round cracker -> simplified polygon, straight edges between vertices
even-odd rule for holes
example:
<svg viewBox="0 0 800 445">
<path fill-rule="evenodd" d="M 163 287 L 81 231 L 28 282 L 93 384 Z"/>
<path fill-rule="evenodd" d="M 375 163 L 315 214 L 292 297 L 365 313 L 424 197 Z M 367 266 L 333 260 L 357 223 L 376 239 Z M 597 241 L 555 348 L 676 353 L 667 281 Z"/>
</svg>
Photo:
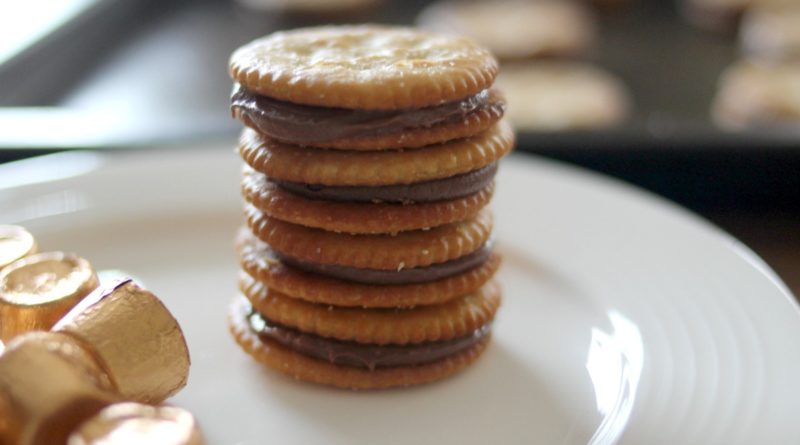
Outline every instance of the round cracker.
<svg viewBox="0 0 800 445">
<path fill-rule="evenodd" d="M 296 379 L 340 388 L 360 390 L 416 385 L 428 383 L 448 377 L 465 368 L 476 360 L 486 348 L 490 339 L 488 336 L 469 349 L 429 364 L 414 366 L 383 368 L 372 370 L 337 365 L 308 357 L 284 347 L 273 341 L 261 337 L 254 333 L 247 322 L 250 306 L 245 297 L 238 297 L 231 306 L 229 317 L 229 329 L 236 342 L 250 355 L 261 363 Z"/>
<path fill-rule="evenodd" d="M 493 277 L 499 267 L 501 260 L 498 254 L 493 253 L 484 264 L 468 271 L 436 281 L 416 284 L 396 285 L 374 285 L 351 282 L 303 271 L 284 265 L 267 245 L 261 242 L 257 243 L 241 242 L 239 247 L 240 261 L 243 270 L 268 287 L 288 296 L 315 303 L 345 307 L 386 308 L 415 307 L 413 306 L 439 304 L 476 291 Z"/>
<path fill-rule="evenodd" d="M 472 137 L 411 150 L 366 152 L 358 151 L 328 150 L 284 144 L 261 136 L 252 129 L 246 129 L 242 132 L 239 143 L 240 154 L 253 169 L 275 180 L 299 183 L 338 186 L 374 186 L 413 183 L 445 178 L 479 169 L 497 161 L 508 153 L 514 146 L 514 134 L 510 125 L 502 120 L 486 131 Z"/>
<path fill-rule="evenodd" d="M 406 344 L 448 340 L 468 335 L 491 321 L 501 303 L 500 289 L 496 282 L 491 281 L 474 292 L 442 304 L 392 310 L 336 307 L 311 303 L 289 297 L 269 288 L 245 273 L 240 274 L 240 289 L 259 313 L 272 322 L 304 332 L 345 341 L 373 344 Z"/>
<path fill-rule="evenodd" d="M 430 126 L 421 126 L 403 129 L 391 133 L 368 136 L 357 136 L 326 141 L 301 144 L 302 145 L 343 150 L 368 151 L 374 151 L 409 148 L 419 148 L 425 146 L 473 136 L 487 130 L 501 119 L 506 107 L 505 98 L 496 90 L 490 90 L 489 102 L 486 106 L 465 115 L 460 120 L 443 122 Z M 263 134 L 259 129 L 257 124 L 238 108 L 233 108 L 232 112 L 235 117 L 252 129 Z M 290 140 L 275 139 L 288 144 L 297 143 Z"/>
<path fill-rule="evenodd" d="M 430 228 L 465 220 L 475 217 L 490 201 L 494 192 L 494 183 L 480 191 L 464 197 L 451 200 L 403 205 L 394 203 L 358 203 L 329 201 L 306 198 L 285 190 L 267 180 L 265 175 L 252 171 L 244 173 L 242 184 L 242 193 L 246 201 L 258 211 L 254 212 L 246 206 L 246 213 L 248 220 L 263 219 L 262 213 L 268 217 L 297 225 L 330 231 L 354 234 L 392 234 L 400 232 Z"/>
<path fill-rule="evenodd" d="M 425 230 L 402 232 L 395 235 L 357 235 L 338 233 L 296 225 L 268 217 L 251 205 L 246 210 L 248 225 L 255 236 L 279 253 L 305 262 L 352 267 L 365 269 L 398 270 L 405 268 L 423 267 L 456 259 L 480 249 L 490 239 L 493 223 L 491 213 L 487 208 L 472 219 Z"/>
<path fill-rule="evenodd" d="M 478 93 L 491 85 L 498 70 L 497 62 L 489 51 L 467 38 L 430 33 L 404 27 L 368 25 L 305 28 L 275 33 L 242 46 L 233 53 L 230 59 L 230 76 L 249 90 L 277 99 L 301 104 L 354 109 L 396 109 L 425 107 L 462 99 Z"/>
</svg>

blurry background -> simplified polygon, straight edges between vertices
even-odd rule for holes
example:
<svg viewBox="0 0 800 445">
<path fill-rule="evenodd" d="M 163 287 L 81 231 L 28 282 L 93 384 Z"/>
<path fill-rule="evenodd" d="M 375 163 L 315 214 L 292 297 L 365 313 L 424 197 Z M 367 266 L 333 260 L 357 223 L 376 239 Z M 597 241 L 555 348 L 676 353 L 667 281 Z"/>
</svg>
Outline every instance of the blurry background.
<svg viewBox="0 0 800 445">
<path fill-rule="evenodd" d="M 364 21 L 418 25 L 446 32 L 466 33 L 488 45 L 503 61 L 503 77 L 498 81 L 510 101 L 510 116 L 519 127 L 519 149 L 605 172 L 653 191 L 697 211 L 734 234 L 761 254 L 798 293 L 800 289 L 800 0 L 651 0 L 457 1 L 443 2 L 387 0 L 14 0 L 0 3 L 0 163 L 67 148 L 112 150 L 175 146 L 190 147 L 194 141 L 219 141 L 221 146 L 233 146 L 239 126 L 228 113 L 231 83 L 227 73 L 227 57 L 238 45 L 275 30 L 315 24 Z"/>
</svg>

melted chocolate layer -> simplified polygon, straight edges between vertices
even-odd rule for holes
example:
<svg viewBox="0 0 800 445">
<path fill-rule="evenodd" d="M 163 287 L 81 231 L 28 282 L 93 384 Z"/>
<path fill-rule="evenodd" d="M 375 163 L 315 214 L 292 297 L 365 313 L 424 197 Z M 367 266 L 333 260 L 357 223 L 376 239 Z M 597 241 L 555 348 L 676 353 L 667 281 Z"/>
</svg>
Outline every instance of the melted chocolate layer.
<svg viewBox="0 0 800 445">
<path fill-rule="evenodd" d="M 298 144 L 319 143 L 354 137 L 376 136 L 397 133 L 410 128 L 427 127 L 446 122 L 454 122 L 462 120 L 466 115 L 490 105 L 490 91 L 486 90 L 458 102 L 451 102 L 436 106 L 418 109 L 390 110 L 360 110 L 337 108 L 330 108 L 301 105 L 274 99 L 251 92 L 236 84 L 231 99 L 231 109 L 234 116 L 253 126 L 260 132 L 275 139 Z"/>
<path fill-rule="evenodd" d="M 275 251 L 276 255 L 285 265 L 308 272 L 329 276 L 335 278 L 362 283 L 382 285 L 411 284 L 421 283 L 434 281 L 458 274 L 479 266 L 488 260 L 492 252 L 491 242 L 487 242 L 483 247 L 469 254 L 453 260 L 424 267 L 394 270 L 364 269 L 345 266 L 317 264 L 286 256 Z"/>
<path fill-rule="evenodd" d="M 490 185 L 497 171 L 497 163 L 493 163 L 482 168 L 464 174 L 442 179 L 417 183 L 370 187 L 348 186 L 343 187 L 275 181 L 277 185 L 286 190 L 299 195 L 313 199 L 356 202 L 394 202 L 401 203 L 430 202 L 460 198 L 481 191 Z"/>
<path fill-rule="evenodd" d="M 491 326 L 486 324 L 469 335 L 451 340 L 404 345 L 375 345 L 341 341 L 302 332 L 272 323 L 254 310 L 248 318 L 251 329 L 259 335 L 274 341 L 287 348 L 307 356 L 339 365 L 370 369 L 419 365 L 434 362 L 468 349 L 490 335 Z"/>
</svg>

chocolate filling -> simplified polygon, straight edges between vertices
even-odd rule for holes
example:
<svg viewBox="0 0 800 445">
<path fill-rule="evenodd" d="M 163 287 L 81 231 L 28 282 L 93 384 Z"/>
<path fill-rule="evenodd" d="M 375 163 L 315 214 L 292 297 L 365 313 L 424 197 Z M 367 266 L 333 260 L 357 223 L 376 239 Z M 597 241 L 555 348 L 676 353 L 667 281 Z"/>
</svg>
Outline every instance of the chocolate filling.
<svg viewBox="0 0 800 445">
<path fill-rule="evenodd" d="M 436 106 L 417 109 L 389 110 L 361 110 L 300 105 L 263 96 L 247 90 L 236 83 L 231 99 L 232 103 L 231 108 L 233 115 L 267 136 L 278 140 L 299 144 L 306 144 L 328 142 L 347 138 L 377 136 L 398 133 L 411 128 L 428 127 L 443 123 L 460 121 L 467 115 L 481 109 L 487 108 L 500 99 L 486 90 L 465 99 Z"/>
<path fill-rule="evenodd" d="M 491 326 L 486 324 L 469 335 L 451 340 L 404 345 L 376 345 L 342 341 L 305 333 L 275 324 L 254 310 L 248 317 L 250 328 L 260 336 L 271 340 L 298 353 L 334 364 L 352 367 L 371 369 L 422 365 L 440 360 L 463 351 L 473 346 L 490 335 Z"/>
<path fill-rule="evenodd" d="M 491 240 L 477 250 L 466 255 L 447 262 L 439 263 L 423 267 L 393 270 L 367 269 L 336 265 L 327 265 L 309 262 L 287 256 L 275 251 L 275 255 L 286 265 L 306 272 L 319 274 L 339 279 L 368 284 L 384 285 L 413 284 L 435 281 L 467 271 L 483 264 L 489 259 L 492 253 Z"/>
<path fill-rule="evenodd" d="M 460 198 L 483 190 L 491 184 L 497 171 L 497 163 L 495 162 L 477 170 L 447 178 L 417 183 L 369 187 L 361 186 L 330 186 L 279 181 L 274 181 L 279 187 L 296 194 L 313 199 L 356 202 L 394 202 L 401 203 L 430 202 Z"/>
</svg>

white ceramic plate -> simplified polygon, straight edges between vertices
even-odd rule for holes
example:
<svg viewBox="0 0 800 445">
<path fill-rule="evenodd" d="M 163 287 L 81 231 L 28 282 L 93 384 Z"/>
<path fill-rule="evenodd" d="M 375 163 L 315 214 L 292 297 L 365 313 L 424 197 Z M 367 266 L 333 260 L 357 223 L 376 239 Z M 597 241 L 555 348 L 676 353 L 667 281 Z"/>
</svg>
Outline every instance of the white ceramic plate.
<svg viewBox="0 0 800 445">
<path fill-rule="evenodd" d="M 236 263 L 231 244 L 242 215 L 238 192 L 239 160 L 230 150 L 217 148 L 109 156 L 86 153 L 62 154 L 0 167 L 0 216 L 3 222 L 25 223 L 36 235 L 43 249 L 76 251 L 100 268 L 129 270 L 163 298 L 185 328 L 193 361 L 189 385 L 173 402 L 195 412 L 211 444 L 423 444 L 588 444 L 800 444 L 800 315 L 791 294 L 762 261 L 737 242 L 701 220 L 654 197 L 607 179 L 553 163 L 512 156 L 503 165 L 496 202 L 497 238 L 506 260 L 501 276 L 506 300 L 497 319 L 493 344 L 481 360 L 460 375 L 437 384 L 404 390 L 355 393 L 298 383 L 260 367 L 236 346 L 225 329 L 226 308 L 236 291 Z"/>
</svg>

